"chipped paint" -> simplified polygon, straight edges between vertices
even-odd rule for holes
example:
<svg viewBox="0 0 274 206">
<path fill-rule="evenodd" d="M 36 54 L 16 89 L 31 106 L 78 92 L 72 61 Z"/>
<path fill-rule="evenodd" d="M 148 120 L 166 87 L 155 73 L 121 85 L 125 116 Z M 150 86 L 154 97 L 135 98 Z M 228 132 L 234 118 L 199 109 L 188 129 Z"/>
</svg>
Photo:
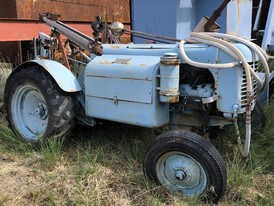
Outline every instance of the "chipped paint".
<svg viewBox="0 0 274 206">
<path fill-rule="evenodd" d="M 111 44 L 111 48 L 115 49 L 119 49 L 120 47 L 120 45 Z"/>
<path fill-rule="evenodd" d="M 179 90 L 176 88 L 171 88 L 171 89 L 164 91 L 160 91 L 159 93 L 161 97 L 160 96 L 161 100 L 163 100 L 164 98 L 165 102 L 170 103 L 174 103 L 179 102 Z"/>
<path fill-rule="evenodd" d="M 252 17 L 252 1 L 248 0 L 234 0 L 229 3 L 227 7 L 226 26 L 226 33 L 244 38 L 250 39 L 251 37 L 251 29 L 252 21 L 251 23 Z"/>
<path fill-rule="evenodd" d="M 180 60 L 176 54 L 172 53 L 167 53 L 161 57 L 160 62 L 161 66 L 160 67 L 160 76 L 159 74 L 160 80 L 160 89 L 159 93 L 161 102 L 174 103 L 179 101 L 179 93 L 180 95 L 179 88 L 179 70 Z"/>
<path fill-rule="evenodd" d="M 130 64 L 130 60 L 132 60 L 130 58 L 124 59 L 126 58 L 121 59 L 123 58 L 116 58 L 113 62 L 113 64 Z"/>
<path fill-rule="evenodd" d="M 113 62 L 106 60 L 104 61 L 99 61 L 100 64 L 104 64 L 109 65 L 113 63 Z"/>
</svg>

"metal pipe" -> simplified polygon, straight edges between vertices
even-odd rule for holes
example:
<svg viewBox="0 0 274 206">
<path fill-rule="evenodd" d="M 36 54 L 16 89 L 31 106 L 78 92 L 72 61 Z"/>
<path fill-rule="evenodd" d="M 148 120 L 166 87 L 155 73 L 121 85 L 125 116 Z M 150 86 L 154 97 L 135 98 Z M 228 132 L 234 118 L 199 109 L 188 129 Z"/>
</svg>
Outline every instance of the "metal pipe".
<svg viewBox="0 0 274 206">
<path fill-rule="evenodd" d="M 33 38 L 33 42 L 34 46 L 33 44 L 34 48 L 34 59 L 38 59 L 37 50 L 37 46 L 36 41 L 37 41 L 36 37 Z"/>
<path fill-rule="evenodd" d="M 126 32 L 124 33 L 127 34 L 137 37 L 144 39 L 153 41 L 161 43 L 170 44 L 172 44 L 170 42 L 164 41 L 157 39 L 155 39 L 147 37 L 140 35 L 130 33 Z"/>
<path fill-rule="evenodd" d="M 136 31 L 123 29 L 123 31 L 133 34 L 148 36 L 155 38 L 157 38 L 167 40 L 178 42 L 182 41 L 179 39 L 169 37 L 158 35 L 156 35 L 148 33 Z"/>
<path fill-rule="evenodd" d="M 77 60 L 76 60 L 72 58 L 68 57 L 68 59 L 75 62 L 81 64 L 86 65 L 88 64 L 81 61 Z"/>
<path fill-rule="evenodd" d="M 255 22 L 254 21 L 253 31 L 257 31 L 259 26 L 259 22 L 261 18 L 261 12 L 263 0 L 260 0 L 256 15 Z"/>
</svg>

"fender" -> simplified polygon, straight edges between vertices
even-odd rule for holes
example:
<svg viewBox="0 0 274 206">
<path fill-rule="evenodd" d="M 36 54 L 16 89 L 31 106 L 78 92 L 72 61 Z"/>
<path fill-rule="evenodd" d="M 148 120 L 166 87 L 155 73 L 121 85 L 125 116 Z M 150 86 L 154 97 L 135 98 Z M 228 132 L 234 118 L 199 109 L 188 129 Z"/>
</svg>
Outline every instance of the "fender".
<svg viewBox="0 0 274 206">
<path fill-rule="evenodd" d="M 31 60 L 24 63 L 18 66 L 13 72 L 16 72 L 20 70 L 29 66 L 38 66 L 46 70 L 54 79 L 58 85 L 63 91 L 68 92 L 74 92 L 81 91 L 82 89 L 77 79 L 73 74 L 71 71 L 70 71 L 63 65 L 58 62 L 51 60 L 39 59 L 35 59 L 37 60 Z"/>
</svg>

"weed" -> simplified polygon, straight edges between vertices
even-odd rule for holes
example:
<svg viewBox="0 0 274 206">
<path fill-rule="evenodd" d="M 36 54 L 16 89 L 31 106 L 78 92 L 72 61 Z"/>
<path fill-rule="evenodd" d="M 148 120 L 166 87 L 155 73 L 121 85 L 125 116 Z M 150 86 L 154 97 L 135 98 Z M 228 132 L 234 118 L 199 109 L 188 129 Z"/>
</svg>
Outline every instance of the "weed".
<svg viewBox="0 0 274 206">
<path fill-rule="evenodd" d="M 10 63 L 5 63 L 5 62 L 5 58 L 4 60 L 2 56 L 2 59 L 4 62 L 1 62 L 1 58 L 0 61 L 0 107 L 2 107 L 3 103 L 4 90 L 6 81 L 12 70 L 12 64 Z"/>
<path fill-rule="evenodd" d="M 61 157 L 62 151 L 63 146 L 65 138 L 63 137 L 53 137 L 45 139 L 45 138 L 39 140 L 39 152 L 41 155 L 43 159 L 44 163 L 46 167 L 53 168 Z"/>
<path fill-rule="evenodd" d="M 266 112 L 265 112 L 267 116 L 267 123 L 265 128 L 262 132 L 258 132 L 254 133 L 253 143 L 251 146 L 252 157 L 255 159 L 261 160 L 265 165 L 265 169 L 268 171 L 273 171 L 274 169 L 274 143 L 273 145 L 274 139 L 274 111 L 274 102 L 267 107 Z"/>
<path fill-rule="evenodd" d="M 26 143 L 22 138 L 15 134 L 9 129 L 6 126 L 3 122 L 4 121 L 0 121 L 0 143 L 1 141 L 0 148 L 0 152 L 5 153 L 17 153 L 24 154 L 28 153 L 32 151 L 32 149 L 31 145 L 27 144 Z"/>
<path fill-rule="evenodd" d="M 90 143 L 82 147 L 80 146 L 78 146 L 77 151 L 77 155 L 76 166 L 77 164 L 76 170 L 77 168 L 76 174 L 78 177 L 85 178 L 94 173 L 97 171 L 99 166 L 98 166 L 97 162 L 102 161 L 101 159 L 103 158 L 103 152 L 101 148 L 93 148 Z"/>
</svg>

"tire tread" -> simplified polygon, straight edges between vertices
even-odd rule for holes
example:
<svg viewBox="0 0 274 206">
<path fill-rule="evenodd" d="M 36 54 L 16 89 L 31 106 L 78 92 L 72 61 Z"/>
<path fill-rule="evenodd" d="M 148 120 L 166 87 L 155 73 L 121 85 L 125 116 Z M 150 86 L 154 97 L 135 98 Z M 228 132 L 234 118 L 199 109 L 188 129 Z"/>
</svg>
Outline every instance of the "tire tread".
<svg viewBox="0 0 274 206">
<path fill-rule="evenodd" d="M 23 83 L 27 83 L 36 85 L 43 94 L 43 95 L 46 100 L 49 111 L 52 111 L 52 115 L 49 116 L 49 123 L 45 133 L 42 137 L 47 137 L 54 136 L 58 137 L 60 136 L 67 135 L 74 126 L 73 119 L 74 115 L 73 108 L 73 102 L 71 96 L 67 93 L 61 90 L 51 75 L 42 68 L 40 68 L 37 66 L 31 66 L 14 72 L 7 81 L 5 89 L 4 101 L 5 103 L 5 109 L 7 113 L 7 118 L 9 125 L 14 132 L 18 133 L 15 128 L 16 128 L 13 124 L 11 117 L 11 110 L 10 106 L 11 102 L 12 94 L 16 87 Z"/>
</svg>

